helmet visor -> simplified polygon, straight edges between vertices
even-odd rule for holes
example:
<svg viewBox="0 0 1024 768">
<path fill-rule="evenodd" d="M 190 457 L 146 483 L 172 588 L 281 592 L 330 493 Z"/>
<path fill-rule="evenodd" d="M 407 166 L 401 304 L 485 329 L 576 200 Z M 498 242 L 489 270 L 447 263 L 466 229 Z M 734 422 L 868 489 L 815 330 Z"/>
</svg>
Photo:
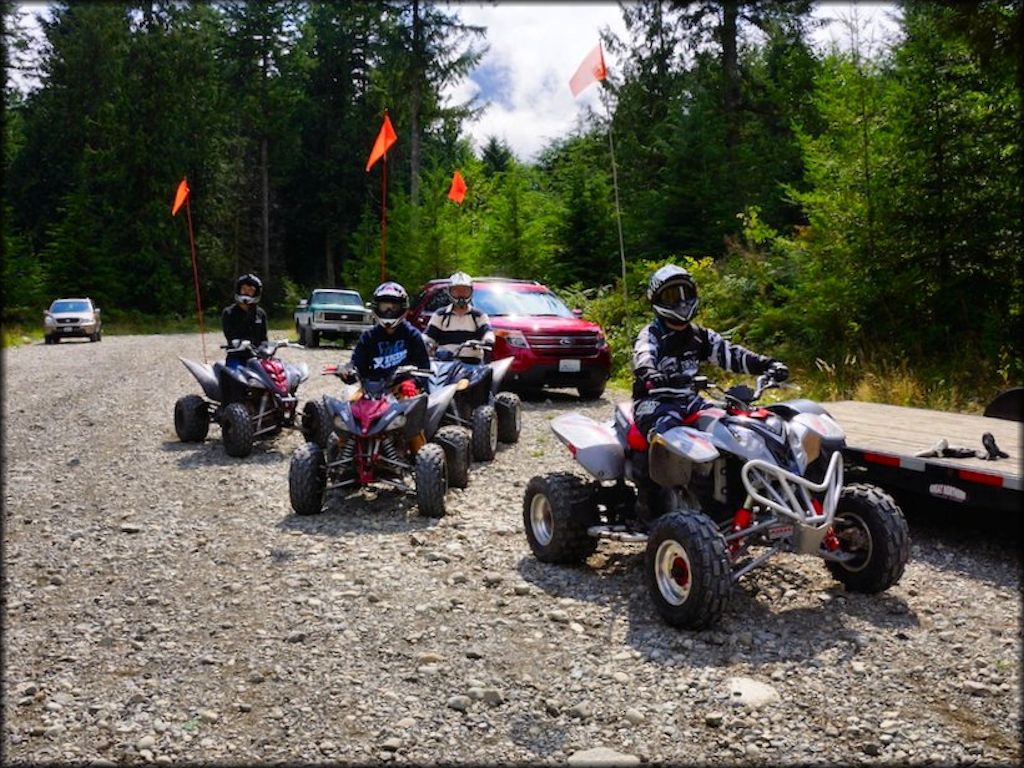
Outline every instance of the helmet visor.
<svg viewBox="0 0 1024 768">
<path fill-rule="evenodd" d="M 695 297 L 695 292 L 691 286 L 685 283 L 676 283 L 667 285 L 660 289 L 654 298 L 654 302 L 665 307 L 674 307 L 690 301 Z"/>
<path fill-rule="evenodd" d="M 375 314 L 382 319 L 398 319 L 403 315 L 404 309 L 401 303 L 394 301 L 389 301 L 385 300 L 377 303 L 375 310 Z"/>
</svg>

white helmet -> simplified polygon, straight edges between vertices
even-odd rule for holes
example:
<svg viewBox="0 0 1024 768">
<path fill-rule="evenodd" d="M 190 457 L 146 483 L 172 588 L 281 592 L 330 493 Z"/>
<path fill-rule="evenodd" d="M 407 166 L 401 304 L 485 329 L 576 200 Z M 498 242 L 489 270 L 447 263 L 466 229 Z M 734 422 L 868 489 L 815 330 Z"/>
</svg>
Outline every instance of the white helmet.
<svg viewBox="0 0 1024 768">
<path fill-rule="evenodd" d="M 387 328 L 398 325 L 404 317 L 408 304 L 408 295 L 405 289 L 399 284 L 391 280 L 378 286 L 373 293 L 372 308 L 375 320 L 380 325 Z M 382 303 L 397 304 L 397 307 L 380 308 Z"/>
<path fill-rule="evenodd" d="M 262 290 L 262 281 L 254 274 L 249 273 L 241 275 L 237 278 L 236 282 L 235 301 L 240 304 L 256 304 L 260 301 Z M 243 285 L 251 285 L 255 290 L 254 296 L 249 296 L 241 293 L 241 289 Z"/>
<path fill-rule="evenodd" d="M 675 265 L 667 265 L 658 269 L 650 279 L 647 293 L 647 297 L 656 313 L 669 321 L 684 324 L 690 321 L 697 311 L 699 302 L 696 283 L 688 271 Z"/>
<path fill-rule="evenodd" d="M 453 303 L 457 306 L 466 306 L 471 302 L 473 291 L 472 278 L 464 272 L 459 271 L 451 275 L 449 279 L 448 291 Z M 456 297 L 451 294 L 452 289 L 456 287 L 465 287 L 469 289 L 469 295 L 465 297 Z"/>
</svg>

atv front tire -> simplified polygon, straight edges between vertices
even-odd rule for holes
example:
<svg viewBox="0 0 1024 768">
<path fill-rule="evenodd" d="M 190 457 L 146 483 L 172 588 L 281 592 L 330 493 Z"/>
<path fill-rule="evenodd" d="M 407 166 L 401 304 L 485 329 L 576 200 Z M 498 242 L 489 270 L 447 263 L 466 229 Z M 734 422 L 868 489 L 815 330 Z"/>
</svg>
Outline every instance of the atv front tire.
<svg viewBox="0 0 1024 768">
<path fill-rule="evenodd" d="M 416 492 L 419 510 L 422 515 L 436 518 L 445 516 L 445 495 L 447 491 L 446 465 L 444 448 L 435 443 L 426 443 L 418 451 L 415 458 L 415 474 Z"/>
<path fill-rule="evenodd" d="M 242 458 L 251 454 L 253 446 L 253 431 L 252 422 L 248 411 L 243 403 L 231 403 L 224 410 L 221 420 L 222 437 L 226 453 L 230 456 Z"/>
<path fill-rule="evenodd" d="M 326 479 L 326 464 L 323 451 L 316 443 L 308 442 L 295 451 L 290 462 L 289 471 L 289 495 L 292 508 L 300 515 L 310 515 L 320 513 L 323 508 Z"/>
<path fill-rule="evenodd" d="M 317 444 L 322 448 L 326 448 L 328 440 L 333 432 L 333 424 L 330 412 L 323 398 L 315 400 L 310 400 L 305 404 L 301 417 L 301 430 L 306 440 Z"/>
<path fill-rule="evenodd" d="M 489 405 L 476 406 L 472 413 L 472 445 L 474 459 L 478 461 L 491 461 L 495 457 L 498 439 L 498 428 L 496 415 L 494 407 Z"/>
<path fill-rule="evenodd" d="M 517 443 L 521 432 L 522 420 L 522 406 L 520 398 L 516 393 L 504 391 L 498 393 L 495 397 L 495 409 L 497 416 L 497 424 L 498 440 L 507 444 Z"/>
<path fill-rule="evenodd" d="M 175 404 L 174 415 L 174 422 L 177 435 L 182 442 L 201 442 L 206 438 L 209 428 L 209 411 L 203 398 L 197 395 L 187 395 L 178 399 Z"/>
<path fill-rule="evenodd" d="M 652 525 L 645 554 L 645 574 L 649 593 L 657 611 L 668 625 L 688 629 L 701 629 L 714 624 L 727 608 L 732 586 L 731 566 L 726 542 L 713 521 L 701 513 L 677 511 L 659 517 Z"/>
<path fill-rule="evenodd" d="M 447 426 L 438 430 L 434 440 L 444 448 L 449 486 L 462 489 L 468 487 L 471 458 L 470 437 L 463 428 L 455 426 Z"/>
<path fill-rule="evenodd" d="M 854 560 L 843 563 L 826 560 L 826 566 L 834 578 L 844 584 L 847 590 L 866 593 L 878 593 L 896 584 L 902 576 L 910 554 L 910 544 L 908 527 L 902 511 L 889 494 L 874 486 L 866 484 L 851 484 L 844 488 L 839 499 L 832 527 L 840 542 L 840 552 L 857 554 Z"/>
<path fill-rule="evenodd" d="M 599 522 L 597 506 L 592 491 L 583 479 L 573 473 L 554 473 L 544 476 L 535 476 L 529 481 L 524 498 L 523 514 L 525 531 L 531 549 L 538 560 L 548 563 L 573 564 L 582 563 L 596 550 L 598 540 L 588 535 L 587 529 Z"/>
</svg>

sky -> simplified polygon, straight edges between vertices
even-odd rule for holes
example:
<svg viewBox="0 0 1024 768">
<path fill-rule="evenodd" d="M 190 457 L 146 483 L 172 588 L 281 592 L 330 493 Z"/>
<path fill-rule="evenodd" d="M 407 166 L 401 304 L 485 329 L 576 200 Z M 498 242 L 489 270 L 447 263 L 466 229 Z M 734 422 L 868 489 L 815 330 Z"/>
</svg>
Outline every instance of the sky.
<svg viewBox="0 0 1024 768">
<path fill-rule="evenodd" d="M 598 85 L 589 87 L 574 100 L 567 83 L 588 53 L 597 45 L 600 32 L 606 28 L 624 39 L 625 29 L 617 2 L 458 2 L 451 5 L 464 23 L 485 27 L 488 52 L 470 76 L 444 94 L 458 104 L 474 96 L 489 104 L 480 117 L 464 127 L 479 150 L 492 135 L 506 142 L 521 161 L 532 161 L 540 150 L 555 139 L 572 133 L 588 107 L 603 114 Z M 895 26 L 890 16 L 896 11 L 892 4 L 875 2 L 844 3 L 820 2 L 814 15 L 831 22 L 813 35 L 816 45 L 847 44 L 848 34 L 836 19 L 851 19 L 855 9 L 868 41 L 893 33 Z M 27 18 L 45 9 L 45 2 L 19 3 Z M 605 51 L 607 68 L 614 73 L 620 65 L 614 57 Z"/>
</svg>

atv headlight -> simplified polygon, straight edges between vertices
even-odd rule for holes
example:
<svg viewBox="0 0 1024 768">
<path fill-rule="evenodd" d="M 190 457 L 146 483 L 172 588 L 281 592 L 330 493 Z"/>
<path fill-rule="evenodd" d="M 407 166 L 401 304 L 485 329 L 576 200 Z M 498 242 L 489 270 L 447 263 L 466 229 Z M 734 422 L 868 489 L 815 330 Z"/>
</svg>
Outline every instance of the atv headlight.
<svg viewBox="0 0 1024 768">
<path fill-rule="evenodd" d="M 340 432 L 344 430 L 345 426 L 344 421 L 341 416 L 335 415 L 333 419 L 333 424 L 335 429 Z"/>
<path fill-rule="evenodd" d="M 406 414 L 400 414 L 393 420 L 387 431 L 391 431 L 404 428 L 407 422 Z"/>
<path fill-rule="evenodd" d="M 758 440 L 751 430 L 740 427 L 729 425 L 728 428 L 732 435 L 743 449 L 747 451 L 753 451 L 757 449 L 758 445 Z"/>
<path fill-rule="evenodd" d="M 799 421 L 795 420 L 790 423 L 790 429 L 788 435 L 789 446 L 801 474 L 805 472 L 807 467 L 819 457 L 821 449 L 821 439 L 818 434 Z"/>
</svg>

